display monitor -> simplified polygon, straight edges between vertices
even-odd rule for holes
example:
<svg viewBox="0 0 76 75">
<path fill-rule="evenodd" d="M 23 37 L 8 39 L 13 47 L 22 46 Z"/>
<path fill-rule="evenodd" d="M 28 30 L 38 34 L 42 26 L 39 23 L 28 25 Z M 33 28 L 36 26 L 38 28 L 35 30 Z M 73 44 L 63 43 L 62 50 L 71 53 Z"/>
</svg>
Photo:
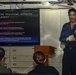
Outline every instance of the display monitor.
<svg viewBox="0 0 76 75">
<path fill-rule="evenodd" d="M 6 46 L 6 45 L 9 46 L 16 46 L 20 45 L 20 46 L 35 45 L 39 45 L 40 43 L 40 24 L 39 19 L 40 21 L 39 14 L 39 9 L 0 9 L 0 45 L 3 46 L 1 45 Z"/>
</svg>

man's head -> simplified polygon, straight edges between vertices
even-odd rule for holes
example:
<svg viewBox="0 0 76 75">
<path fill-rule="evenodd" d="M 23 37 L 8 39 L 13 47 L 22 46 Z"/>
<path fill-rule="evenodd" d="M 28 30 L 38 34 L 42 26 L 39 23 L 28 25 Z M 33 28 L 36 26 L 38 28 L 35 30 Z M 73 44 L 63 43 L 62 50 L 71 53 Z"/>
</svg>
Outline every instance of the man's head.
<svg viewBox="0 0 76 75">
<path fill-rule="evenodd" d="M 34 53 L 33 58 L 34 62 L 37 64 L 43 64 L 45 60 L 45 56 L 43 52 L 39 51 L 38 51 Z"/>
<path fill-rule="evenodd" d="M 0 61 L 4 58 L 5 54 L 5 50 L 4 49 L 0 47 Z"/>
<path fill-rule="evenodd" d="M 76 22 L 76 9 L 72 8 L 70 10 L 69 8 L 68 14 L 70 22 L 72 23 Z"/>
</svg>

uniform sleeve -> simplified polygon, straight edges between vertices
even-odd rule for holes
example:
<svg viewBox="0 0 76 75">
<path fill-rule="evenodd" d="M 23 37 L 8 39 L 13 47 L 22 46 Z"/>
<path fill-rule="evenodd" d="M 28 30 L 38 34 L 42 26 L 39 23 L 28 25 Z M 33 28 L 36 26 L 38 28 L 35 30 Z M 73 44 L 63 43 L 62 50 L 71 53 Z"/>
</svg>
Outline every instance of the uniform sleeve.
<svg viewBox="0 0 76 75">
<path fill-rule="evenodd" d="M 66 43 L 66 37 L 67 39 L 66 35 L 65 30 L 66 25 L 63 25 L 60 36 L 59 40 L 64 43 Z"/>
<path fill-rule="evenodd" d="M 30 74 L 36 74 L 36 71 L 34 69 L 29 72 L 27 73 Z"/>
<path fill-rule="evenodd" d="M 74 36 L 76 39 L 76 26 L 75 24 L 74 31 Z"/>
<path fill-rule="evenodd" d="M 9 67 L 8 69 L 7 67 L 8 73 L 12 73 L 12 71 Z"/>
<path fill-rule="evenodd" d="M 56 68 L 52 66 L 48 66 L 50 69 L 50 74 L 53 75 L 60 75 Z"/>
</svg>

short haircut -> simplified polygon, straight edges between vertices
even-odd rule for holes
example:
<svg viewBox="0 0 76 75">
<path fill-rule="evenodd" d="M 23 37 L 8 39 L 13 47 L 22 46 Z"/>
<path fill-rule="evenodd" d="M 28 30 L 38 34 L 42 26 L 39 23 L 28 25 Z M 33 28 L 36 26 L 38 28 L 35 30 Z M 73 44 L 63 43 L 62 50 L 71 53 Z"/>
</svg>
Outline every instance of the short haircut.
<svg viewBox="0 0 76 75">
<path fill-rule="evenodd" d="M 33 60 L 34 60 L 36 64 L 43 64 L 45 59 L 45 56 L 43 52 L 39 51 L 38 51 L 36 52 L 35 52 L 33 56 Z"/>
<path fill-rule="evenodd" d="M 4 49 L 0 47 L 0 62 L 5 55 L 5 50 Z"/>
<path fill-rule="evenodd" d="M 76 9 L 72 8 L 68 10 L 68 14 L 71 12 L 75 12 L 76 14 Z"/>
</svg>

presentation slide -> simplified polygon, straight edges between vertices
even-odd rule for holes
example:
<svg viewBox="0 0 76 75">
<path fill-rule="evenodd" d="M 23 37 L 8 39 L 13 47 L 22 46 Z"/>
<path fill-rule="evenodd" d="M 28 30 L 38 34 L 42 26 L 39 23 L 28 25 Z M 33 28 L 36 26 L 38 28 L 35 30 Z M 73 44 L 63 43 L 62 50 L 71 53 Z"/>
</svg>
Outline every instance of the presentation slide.
<svg viewBox="0 0 76 75">
<path fill-rule="evenodd" d="M 1 44 L 5 43 L 3 44 L 7 43 L 8 45 L 12 45 L 16 43 L 16 45 L 19 44 L 29 45 L 27 44 L 32 45 L 39 44 L 40 42 L 40 33 L 39 18 L 39 10 L 37 9 L 26 9 L 25 10 L 23 9 L 24 10 L 20 9 L 22 10 L 18 9 L 11 10 L 13 9 L 9 9 L 5 10 L 0 10 L 0 42 Z"/>
</svg>

